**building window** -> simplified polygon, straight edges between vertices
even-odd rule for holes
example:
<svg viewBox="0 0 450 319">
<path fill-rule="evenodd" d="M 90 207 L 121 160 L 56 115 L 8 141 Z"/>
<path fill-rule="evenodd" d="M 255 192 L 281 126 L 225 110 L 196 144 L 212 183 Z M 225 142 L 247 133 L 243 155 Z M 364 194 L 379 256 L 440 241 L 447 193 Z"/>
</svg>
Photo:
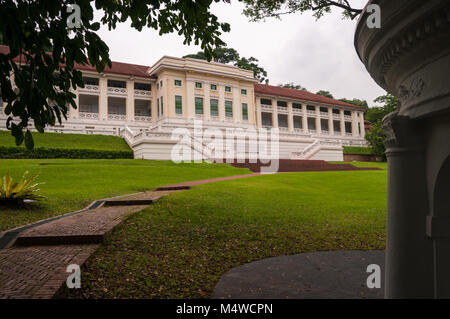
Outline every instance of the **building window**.
<svg viewBox="0 0 450 319">
<path fill-rule="evenodd" d="M 231 92 L 231 87 L 229 86 L 225 86 L 225 92 Z"/>
<path fill-rule="evenodd" d="M 333 109 L 332 113 L 333 111 L 333 115 L 334 114 L 340 115 L 340 110 L 338 109 Z"/>
<path fill-rule="evenodd" d="M 232 101 L 225 101 L 225 113 L 226 117 L 232 117 L 233 115 L 233 110 Z"/>
<path fill-rule="evenodd" d="M 243 95 L 247 95 L 247 90 L 245 89 L 241 89 L 241 94 Z"/>
<path fill-rule="evenodd" d="M 98 86 L 99 84 L 99 79 L 97 78 L 87 77 L 83 77 L 83 81 L 84 85 L 93 85 Z"/>
<path fill-rule="evenodd" d="M 211 99 L 210 102 L 210 110 L 211 116 L 219 116 L 218 104 L 218 100 L 216 99 Z"/>
<path fill-rule="evenodd" d="M 164 114 L 164 107 L 163 96 L 161 96 L 160 98 L 161 112 L 162 117 Z"/>
<path fill-rule="evenodd" d="M 262 112 L 261 114 L 262 126 L 265 127 L 272 127 L 272 113 L 270 113 Z"/>
<path fill-rule="evenodd" d="M 180 80 L 174 80 L 174 86 L 179 87 L 183 86 L 182 85 L 182 81 Z"/>
<path fill-rule="evenodd" d="M 288 128 L 288 116 L 285 114 L 278 114 L 278 126 L 281 128 Z"/>
<path fill-rule="evenodd" d="M 361 123 L 358 123 L 359 136 L 362 136 Z M 359 112 L 358 115 L 359 117 Z"/>
<path fill-rule="evenodd" d="M 249 120 L 248 119 L 248 107 L 247 103 L 242 103 L 242 119 L 245 121 Z"/>
<path fill-rule="evenodd" d="M 293 103 L 292 107 L 293 107 L 294 110 L 302 110 L 302 105 L 297 103 Z"/>
<path fill-rule="evenodd" d="M 303 128 L 302 121 L 302 117 L 298 116 L 293 116 L 293 119 L 294 129 L 301 129 Z"/>
<path fill-rule="evenodd" d="M 203 113 L 203 98 L 199 97 L 196 97 L 195 100 L 195 113 L 199 115 L 202 115 Z"/>
<path fill-rule="evenodd" d="M 316 107 L 311 105 L 307 105 L 307 110 L 310 111 L 315 111 L 316 109 Z"/>
<path fill-rule="evenodd" d="M 337 133 L 341 133 L 341 126 L 340 124 L 341 122 L 337 120 L 334 120 L 333 122 L 334 132 Z"/>
<path fill-rule="evenodd" d="M 175 113 L 178 114 L 182 114 L 182 96 L 175 96 Z"/>
<path fill-rule="evenodd" d="M 84 95 L 80 94 L 79 97 L 79 112 L 86 113 L 98 113 L 99 111 L 98 102 L 99 104 L 99 97 L 94 95 Z"/>
<path fill-rule="evenodd" d="M 287 102 L 283 101 L 277 101 L 277 105 L 278 107 L 282 107 L 287 108 L 288 104 L 287 106 Z"/>
<path fill-rule="evenodd" d="M 195 88 L 200 89 L 202 88 L 202 83 L 200 82 L 195 82 Z"/>
<path fill-rule="evenodd" d="M 126 115 L 126 99 L 124 98 L 110 97 L 108 97 L 108 114 L 117 115 Z"/>
<path fill-rule="evenodd" d="M 321 130 L 327 132 L 329 131 L 329 123 L 327 119 L 321 119 Z"/>
<path fill-rule="evenodd" d="M 213 84 L 211 84 L 210 87 L 211 90 L 216 91 L 217 89 L 217 85 Z"/>
<path fill-rule="evenodd" d="M 345 122 L 345 129 L 347 134 L 352 134 L 353 132 L 352 127 L 352 123 L 350 122 Z"/>
<path fill-rule="evenodd" d="M 152 89 L 152 85 L 147 83 L 143 83 L 135 82 L 134 84 L 134 88 L 135 90 L 146 91 L 151 91 Z"/>
<path fill-rule="evenodd" d="M 163 86 L 163 82 L 164 81 L 160 80 L 160 88 L 164 87 Z"/>
<path fill-rule="evenodd" d="M 151 117 L 151 101 L 147 100 L 140 100 L 136 99 L 135 102 L 135 116 L 146 116 Z"/>
<path fill-rule="evenodd" d="M 316 130 L 316 122 L 315 118 L 309 118 L 307 119 L 308 129 L 311 130 Z"/>
<path fill-rule="evenodd" d="M 261 104 L 264 105 L 272 105 L 272 100 L 268 99 L 261 99 Z"/>
<path fill-rule="evenodd" d="M 328 113 L 328 108 L 324 107 L 320 107 L 320 112 L 323 113 Z"/>
<path fill-rule="evenodd" d="M 347 116 L 351 116 L 351 111 L 344 111 L 344 115 Z"/>
<path fill-rule="evenodd" d="M 126 83 L 125 81 L 109 80 L 108 81 L 108 87 L 122 88 L 126 88 Z"/>
</svg>

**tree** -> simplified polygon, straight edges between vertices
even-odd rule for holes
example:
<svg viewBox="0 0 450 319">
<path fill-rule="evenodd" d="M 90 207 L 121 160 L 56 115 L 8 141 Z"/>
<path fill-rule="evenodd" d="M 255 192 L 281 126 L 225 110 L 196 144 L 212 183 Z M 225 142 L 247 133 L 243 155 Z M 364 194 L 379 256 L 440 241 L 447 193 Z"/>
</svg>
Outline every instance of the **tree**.
<svg viewBox="0 0 450 319">
<path fill-rule="evenodd" d="M 224 46 L 220 46 L 212 50 L 211 54 L 213 58 L 216 62 L 227 64 L 232 63 L 233 65 L 243 69 L 253 71 L 255 80 L 256 78 L 260 83 L 264 82 L 268 84 L 267 73 L 263 68 L 258 65 L 259 60 L 251 56 L 250 58 L 240 57 L 239 53 L 233 48 L 228 48 Z M 203 51 L 199 51 L 200 52 L 183 56 L 183 58 L 192 58 L 197 59 L 208 60 Z"/>
<path fill-rule="evenodd" d="M 280 0 L 242 0 L 245 4 L 244 14 L 253 21 L 258 21 L 272 17 L 279 18 L 283 15 L 297 13 L 302 13 L 308 11 L 313 11 L 316 18 L 321 18 L 326 13 L 331 12 L 331 8 L 334 7 L 342 9 L 343 15 L 345 18 L 355 19 L 361 14 L 363 10 L 358 8 L 354 8 L 351 4 L 351 0 L 296 0 L 292 1 Z"/>
<path fill-rule="evenodd" d="M 107 65 L 111 65 L 108 47 L 96 33 L 100 27 L 100 23 L 94 21 L 94 7 L 102 13 L 101 23 L 108 26 L 109 30 L 115 29 L 117 24 L 130 20 L 132 27 L 139 31 L 145 27 L 157 30 L 162 34 L 176 32 L 184 37 L 184 44 L 194 43 L 201 46 L 207 59 L 211 59 L 213 48 L 225 44 L 220 39 L 221 32 L 228 32 L 230 28 L 229 24 L 219 22 L 216 16 L 209 11 L 212 0 L 157 1 L 153 0 L 125 1 L 95 1 L 83 0 L 73 1 L 80 7 L 74 7 L 63 0 L 48 1 L 6 0 L 0 2 L 0 31 L 3 43 L 9 47 L 9 54 L 0 54 L 0 82 L 2 98 L 7 104 L 4 110 L 7 116 L 7 128 L 11 130 L 17 145 L 21 145 L 25 139 L 26 148 L 33 148 L 34 144 L 29 128 L 31 119 L 37 131 L 42 132 L 47 125 L 54 125 L 56 121 L 60 122 L 66 117 L 69 106 L 76 108 L 74 90 L 83 85 L 81 72 L 76 70 L 76 64 L 91 64 L 101 73 Z M 52 52 L 47 52 L 50 47 Z"/>
<path fill-rule="evenodd" d="M 330 98 L 334 99 L 334 96 L 328 91 L 321 90 L 319 91 L 315 94 Z"/>
<path fill-rule="evenodd" d="M 287 88 L 291 89 L 300 90 L 304 91 L 309 92 L 307 88 L 300 86 L 302 85 L 294 84 L 292 81 L 291 83 L 283 84 L 279 84 L 278 86 L 280 87 Z"/>
<path fill-rule="evenodd" d="M 366 139 L 368 143 L 374 154 L 380 156 L 385 160 L 386 160 L 384 140 L 386 138 L 382 129 L 382 121 L 384 117 L 390 113 L 394 112 L 398 107 L 398 99 L 390 94 L 386 94 L 388 95 L 381 96 L 374 100 L 375 102 L 384 104 L 381 106 L 370 108 L 367 110 L 365 118 L 372 123 L 373 127 L 366 135 Z"/>
<path fill-rule="evenodd" d="M 369 106 L 366 100 L 362 100 L 358 99 L 355 98 L 351 100 L 344 98 L 338 100 L 340 101 L 357 106 L 363 107 L 365 108 L 369 108 Z"/>
</svg>

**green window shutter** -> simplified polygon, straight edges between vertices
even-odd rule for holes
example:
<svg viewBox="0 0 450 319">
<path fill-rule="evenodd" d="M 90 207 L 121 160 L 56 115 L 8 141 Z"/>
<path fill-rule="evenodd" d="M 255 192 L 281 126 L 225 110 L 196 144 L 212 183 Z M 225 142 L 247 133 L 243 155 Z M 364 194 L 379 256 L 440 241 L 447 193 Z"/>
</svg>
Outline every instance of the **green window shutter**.
<svg viewBox="0 0 450 319">
<path fill-rule="evenodd" d="M 203 114 L 203 98 L 197 97 L 195 99 L 195 110 L 196 114 L 201 115 Z"/>
<path fill-rule="evenodd" d="M 216 99 L 211 99 L 210 102 L 210 110 L 211 116 L 217 116 L 219 115 L 218 106 L 218 100 Z"/>
<path fill-rule="evenodd" d="M 225 101 L 225 109 L 226 117 L 232 117 L 233 115 L 233 110 L 232 101 Z"/>
<path fill-rule="evenodd" d="M 243 120 L 248 120 L 248 107 L 247 103 L 242 103 L 242 116 Z"/>
<path fill-rule="evenodd" d="M 175 96 L 175 113 L 178 114 L 182 114 L 182 96 Z"/>
</svg>

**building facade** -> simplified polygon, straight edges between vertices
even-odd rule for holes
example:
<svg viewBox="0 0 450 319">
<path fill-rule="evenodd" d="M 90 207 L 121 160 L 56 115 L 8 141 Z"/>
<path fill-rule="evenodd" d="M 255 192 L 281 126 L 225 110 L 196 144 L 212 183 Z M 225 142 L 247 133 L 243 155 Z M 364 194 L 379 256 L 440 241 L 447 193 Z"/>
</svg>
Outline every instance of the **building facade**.
<svg viewBox="0 0 450 319">
<path fill-rule="evenodd" d="M 151 67 L 115 62 L 101 74 L 89 66 L 77 66 L 83 73 L 84 88 L 79 88 L 76 92 L 77 109 L 70 108 L 67 120 L 60 125 L 46 128 L 50 132 L 119 135 L 123 136 L 133 150 L 136 158 L 153 159 L 170 159 L 173 146 L 180 141 L 174 138 L 172 133 L 175 129 L 183 128 L 192 132 L 201 120 L 202 130 L 214 129 L 223 130 L 229 129 L 265 131 L 273 128 L 279 130 L 279 157 L 287 159 L 306 159 L 343 160 L 342 145 L 365 146 L 364 109 L 345 103 L 307 92 L 259 84 L 254 79 L 252 72 L 228 65 L 193 59 L 187 59 L 164 56 Z M 193 152 L 200 153 L 204 160 L 212 156 L 203 151 L 201 142 L 197 148 L 193 147 Z M 0 107 L 1 128 L 5 128 L 5 115 Z"/>
</svg>

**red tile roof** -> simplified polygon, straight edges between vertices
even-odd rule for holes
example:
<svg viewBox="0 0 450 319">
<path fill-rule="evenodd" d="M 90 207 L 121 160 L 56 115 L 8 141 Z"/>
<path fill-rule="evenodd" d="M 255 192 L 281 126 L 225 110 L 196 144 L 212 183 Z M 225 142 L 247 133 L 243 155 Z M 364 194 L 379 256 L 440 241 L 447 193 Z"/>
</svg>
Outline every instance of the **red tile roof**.
<svg viewBox="0 0 450 319">
<path fill-rule="evenodd" d="M 276 96 L 302 100 L 339 106 L 345 107 L 362 110 L 366 110 L 365 108 L 357 106 L 340 101 L 319 95 L 315 94 L 305 91 L 286 88 L 275 86 L 260 84 L 255 84 L 254 91 L 258 94 Z"/>
<path fill-rule="evenodd" d="M 103 73 L 115 74 L 131 76 L 135 76 L 147 78 L 155 78 L 149 75 L 146 71 L 150 68 L 147 66 L 138 65 L 118 62 L 112 62 L 112 68 L 107 67 L 104 69 Z M 75 68 L 82 71 L 88 71 L 97 72 L 94 66 L 88 65 L 83 65 L 75 64 Z M 0 54 L 9 54 L 9 46 L 0 45 Z M 18 57 L 14 60 L 18 61 Z"/>
</svg>

